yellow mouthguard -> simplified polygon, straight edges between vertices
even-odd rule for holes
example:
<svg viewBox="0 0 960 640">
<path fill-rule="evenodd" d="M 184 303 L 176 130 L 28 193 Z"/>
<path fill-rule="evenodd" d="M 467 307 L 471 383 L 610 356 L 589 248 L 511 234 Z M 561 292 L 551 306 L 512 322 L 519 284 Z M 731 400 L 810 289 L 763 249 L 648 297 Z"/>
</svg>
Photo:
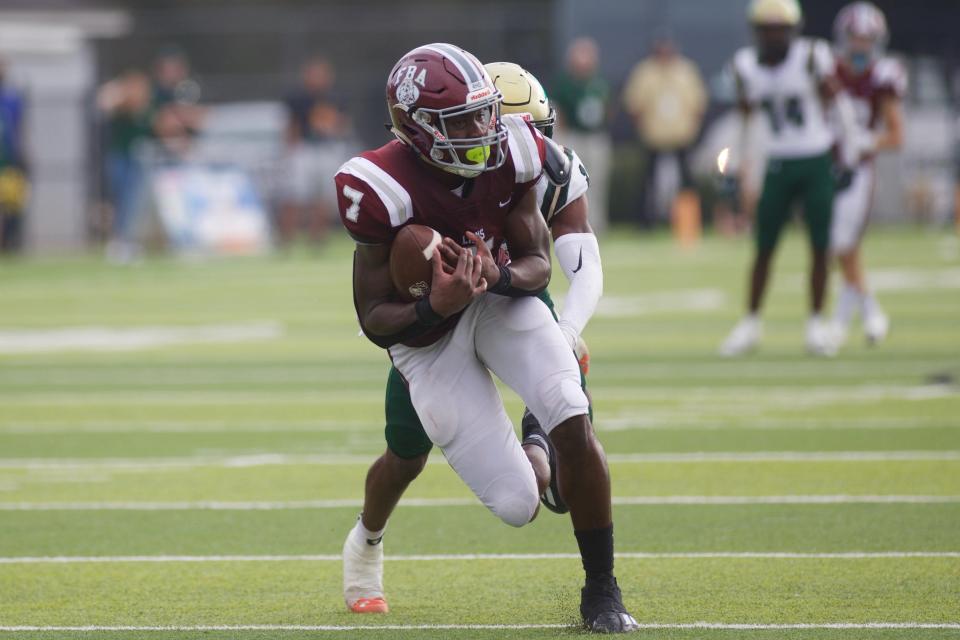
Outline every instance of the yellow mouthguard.
<svg viewBox="0 0 960 640">
<path fill-rule="evenodd" d="M 488 160 L 491 154 L 491 148 L 488 144 L 488 146 L 477 147 L 467 150 L 465 154 L 464 154 L 467 161 L 477 164 L 484 163 Z"/>
</svg>

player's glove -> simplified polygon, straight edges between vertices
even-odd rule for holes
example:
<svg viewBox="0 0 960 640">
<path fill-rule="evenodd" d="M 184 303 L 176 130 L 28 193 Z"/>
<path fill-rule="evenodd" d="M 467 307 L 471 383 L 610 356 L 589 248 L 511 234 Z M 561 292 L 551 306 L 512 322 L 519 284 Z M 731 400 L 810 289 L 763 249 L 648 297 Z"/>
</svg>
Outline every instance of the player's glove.
<svg viewBox="0 0 960 640">
<path fill-rule="evenodd" d="M 562 318 L 559 322 L 560 329 L 574 353 L 577 359 L 582 374 L 585 376 L 589 373 L 590 353 L 587 344 L 577 332 L 567 323 Z"/>
<path fill-rule="evenodd" d="M 850 187 L 853 181 L 854 175 L 853 170 L 838 163 L 832 169 L 834 185 L 834 189 L 836 193 L 840 193 Z"/>
</svg>

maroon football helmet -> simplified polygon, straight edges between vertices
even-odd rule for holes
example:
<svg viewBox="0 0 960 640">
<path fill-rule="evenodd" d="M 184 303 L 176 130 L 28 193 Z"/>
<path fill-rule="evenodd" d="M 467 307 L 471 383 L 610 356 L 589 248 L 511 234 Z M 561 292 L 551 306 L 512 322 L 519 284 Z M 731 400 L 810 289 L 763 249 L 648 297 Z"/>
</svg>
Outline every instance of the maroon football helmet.
<svg viewBox="0 0 960 640">
<path fill-rule="evenodd" d="M 502 166 L 506 159 L 507 132 L 500 122 L 500 104 L 502 97 L 481 63 L 471 54 L 451 44 L 435 43 L 419 47 L 404 55 L 394 66 L 387 80 L 386 99 L 392 123 L 392 131 L 398 139 L 416 150 L 424 160 L 446 171 L 469 178 Z"/>
<path fill-rule="evenodd" d="M 836 49 L 855 72 L 865 72 L 869 66 L 883 55 L 889 39 L 889 30 L 884 13 L 871 2 L 859 1 L 845 6 L 837 15 L 834 24 L 834 40 Z"/>
</svg>

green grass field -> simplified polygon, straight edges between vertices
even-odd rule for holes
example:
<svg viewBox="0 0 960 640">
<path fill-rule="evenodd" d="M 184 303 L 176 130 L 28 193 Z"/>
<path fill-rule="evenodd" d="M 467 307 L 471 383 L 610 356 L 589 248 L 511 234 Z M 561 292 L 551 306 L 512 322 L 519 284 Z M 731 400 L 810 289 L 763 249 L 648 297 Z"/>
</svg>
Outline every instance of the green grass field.
<svg viewBox="0 0 960 640">
<path fill-rule="evenodd" d="M 339 549 L 358 512 L 366 467 L 382 449 L 382 399 L 388 364 L 385 354 L 357 335 L 349 288 L 351 245 L 339 240 L 318 254 L 202 263 L 155 259 L 133 268 L 113 268 L 93 258 L 0 263 L 0 638 L 542 638 L 575 636 L 581 574 L 568 519 L 546 512 L 524 529 L 511 529 L 480 507 L 436 451 L 391 521 L 385 540 L 389 616 L 357 616 L 346 611 L 341 598 Z M 762 352 L 741 360 L 721 360 L 714 351 L 741 312 L 748 242 L 709 238 L 697 252 L 679 252 L 667 238 L 616 234 L 602 242 L 607 298 L 585 335 L 591 346 L 595 425 L 611 460 L 618 553 L 617 570 L 628 607 L 645 627 L 639 637 L 719 640 L 960 638 L 960 328 L 960 244 L 955 236 L 886 228 L 870 238 L 867 252 L 879 293 L 893 320 L 892 337 L 878 349 L 866 348 L 858 328 L 837 359 L 815 360 L 802 353 L 806 258 L 800 234 L 790 235 L 777 261 Z M 504 389 L 510 412 L 519 418 L 521 403 Z"/>
</svg>

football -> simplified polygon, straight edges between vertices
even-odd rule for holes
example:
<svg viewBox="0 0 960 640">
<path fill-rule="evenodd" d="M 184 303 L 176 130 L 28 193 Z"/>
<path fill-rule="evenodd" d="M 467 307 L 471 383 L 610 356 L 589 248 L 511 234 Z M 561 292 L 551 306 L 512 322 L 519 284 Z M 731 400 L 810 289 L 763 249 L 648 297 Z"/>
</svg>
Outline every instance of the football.
<svg viewBox="0 0 960 640">
<path fill-rule="evenodd" d="M 429 294 L 433 269 L 431 261 L 434 249 L 441 243 L 443 237 L 435 230 L 424 225 L 410 224 L 401 229 L 392 242 L 390 253 L 390 271 L 394 285 L 402 300 L 409 302 L 415 301 Z"/>
</svg>

